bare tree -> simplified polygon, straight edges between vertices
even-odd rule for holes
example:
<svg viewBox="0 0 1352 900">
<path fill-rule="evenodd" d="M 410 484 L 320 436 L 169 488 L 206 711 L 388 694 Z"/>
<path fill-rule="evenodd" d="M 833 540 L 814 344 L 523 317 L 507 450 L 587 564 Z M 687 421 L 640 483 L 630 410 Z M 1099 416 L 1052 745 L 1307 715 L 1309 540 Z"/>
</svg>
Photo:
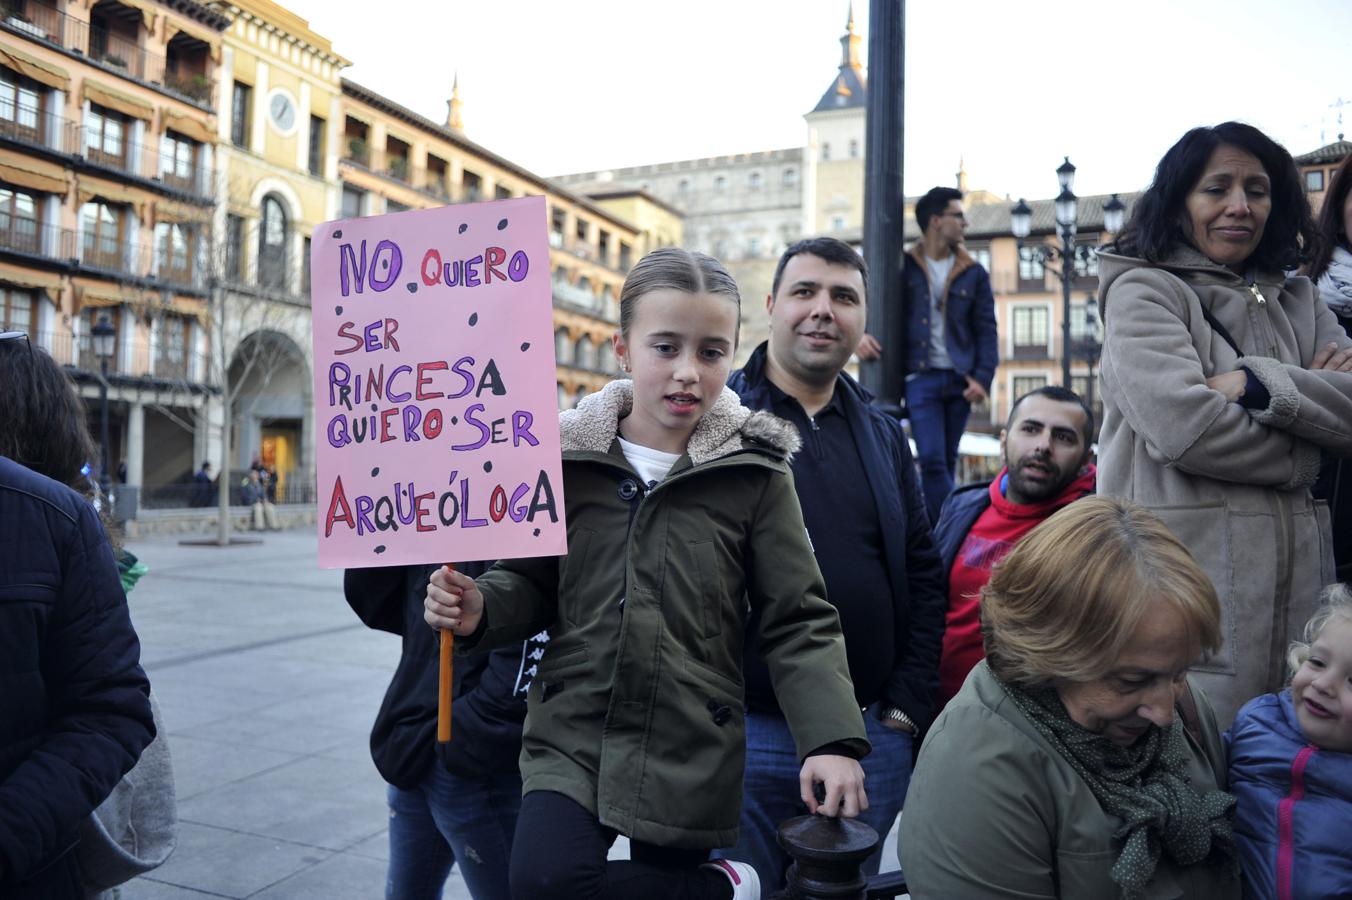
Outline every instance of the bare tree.
<svg viewBox="0 0 1352 900">
<path fill-rule="evenodd" d="M 296 362 L 284 342 L 276 337 L 308 334 L 310 313 L 302 277 L 305 267 L 298 253 L 284 252 L 281 258 L 264 259 L 262 251 L 241 257 L 244 241 L 233 247 L 228 228 L 219 227 L 224 217 L 217 215 L 216 227 L 199 226 L 193 281 L 209 290 L 206 313 L 199 317 L 207 340 L 200 380 L 215 389 L 219 404 L 219 422 L 214 422 L 210 399 L 186 416 L 159 405 L 157 410 L 189 431 L 202 430 L 209 439 L 219 436 L 216 543 L 228 546 L 232 529 L 230 510 L 232 455 L 236 421 L 242 412 L 241 399 L 269 385 L 278 373 Z M 162 268 L 172 249 L 158 242 L 155 251 Z M 184 383 L 194 382 L 191 362 L 183 376 Z M 221 186 L 222 207 L 229 193 Z M 286 235 L 287 250 L 296 242 Z"/>
</svg>

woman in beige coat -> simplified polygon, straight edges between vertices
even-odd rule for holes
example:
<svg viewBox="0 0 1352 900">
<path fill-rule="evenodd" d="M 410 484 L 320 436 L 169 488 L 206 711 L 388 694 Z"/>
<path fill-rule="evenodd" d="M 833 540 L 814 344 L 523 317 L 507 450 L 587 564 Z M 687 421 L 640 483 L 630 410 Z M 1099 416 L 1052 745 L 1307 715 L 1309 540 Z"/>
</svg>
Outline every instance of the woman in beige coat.
<svg viewBox="0 0 1352 900">
<path fill-rule="evenodd" d="M 1105 497 L 1088 497 L 1061 510 L 1030 532 L 996 568 L 981 597 L 987 658 L 974 669 L 924 740 L 906 800 L 898 845 L 911 896 L 919 900 L 1051 900 L 1179 900 L 1238 900 L 1240 887 L 1229 817 L 1235 800 L 1224 791 L 1225 761 L 1219 731 L 1205 696 L 1186 687 L 1185 672 L 1203 651 L 1214 651 L 1220 640 L 1220 608 L 1208 577 L 1156 517 L 1134 505 Z"/>
<path fill-rule="evenodd" d="M 1281 687 L 1285 649 L 1334 573 L 1327 508 L 1308 492 L 1318 472 L 1321 448 L 1352 454 L 1352 342 L 1306 278 L 1285 276 L 1310 250 L 1315 230 L 1296 169 L 1287 151 L 1253 127 L 1232 122 L 1189 131 L 1160 161 L 1154 181 L 1136 203 L 1130 223 L 1109 252 L 1100 253 L 1100 304 L 1106 331 L 1102 359 L 1104 422 L 1100 444 L 1099 492 L 1131 499 L 1158 513 L 1205 569 L 1222 600 L 1223 650 L 1198 666 L 1198 679 L 1212 699 L 1224 728 L 1246 700 Z"/>
</svg>

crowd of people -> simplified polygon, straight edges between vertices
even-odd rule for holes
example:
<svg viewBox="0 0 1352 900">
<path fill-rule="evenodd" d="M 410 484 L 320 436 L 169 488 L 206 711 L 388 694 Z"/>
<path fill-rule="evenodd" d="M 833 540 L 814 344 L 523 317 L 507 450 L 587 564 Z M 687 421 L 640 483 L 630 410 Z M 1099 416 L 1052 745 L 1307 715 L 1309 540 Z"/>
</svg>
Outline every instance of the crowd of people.
<svg viewBox="0 0 1352 900">
<path fill-rule="evenodd" d="M 1189 131 L 1164 156 L 1123 232 L 1100 253 L 1103 421 L 1071 390 L 1047 386 L 1015 400 L 999 439 L 1005 468 L 990 483 L 955 487 L 953 461 L 970 406 L 989 394 L 997 347 L 989 275 L 964 251 L 962 195 L 939 187 L 916 204 L 923 239 L 895 263 L 912 301 L 901 348 L 866 335 L 868 267 L 852 247 L 827 237 L 802 240 L 783 252 L 766 298 L 771 333 L 736 372 L 741 292 L 718 260 L 674 247 L 648 253 L 626 276 L 613 347 L 625 375 L 560 415 L 569 551 L 562 557 L 348 570 L 345 598 L 367 626 L 402 635 L 403 651 L 371 735 L 372 759 L 389 785 L 389 899 L 438 898 L 454 865 L 476 898 L 760 898 L 782 890 L 789 862 L 775 834 L 794 815 L 859 818 L 884 835 L 900 817 L 899 860 L 913 898 L 1308 898 L 1352 895 L 1352 625 L 1346 459 L 1352 450 L 1352 157 L 1337 171 L 1316 224 L 1289 153 L 1255 128 L 1231 122 Z M 10 652 L 0 686 L 0 897 L 77 898 L 91 892 L 79 834 L 156 734 L 113 550 L 80 469 L 91 454 L 77 399 L 56 363 L 23 335 L 0 335 L 0 383 L 31 386 L 0 395 L 0 639 Z M 850 358 L 902 357 L 917 460 L 903 430 L 844 369 Z M 453 742 L 437 744 L 437 628 L 456 634 Z M 629 860 L 607 859 L 618 835 L 629 838 Z M 243 487 L 268 498 L 261 474 Z"/>
</svg>

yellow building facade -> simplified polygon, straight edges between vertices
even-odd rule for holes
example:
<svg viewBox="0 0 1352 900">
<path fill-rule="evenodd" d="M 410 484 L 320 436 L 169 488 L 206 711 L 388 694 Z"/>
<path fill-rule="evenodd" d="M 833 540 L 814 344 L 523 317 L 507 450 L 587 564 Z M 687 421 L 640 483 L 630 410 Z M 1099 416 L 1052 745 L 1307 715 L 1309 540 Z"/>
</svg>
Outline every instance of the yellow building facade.
<svg viewBox="0 0 1352 900">
<path fill-rule="evenodd" d="M 269 0 L 214 0 L 210 5 L 230 20 L 222 41 L 217 129 L 221 170 L 220 204 L 216 211 L 217 247 L 213 262 L 220 276 L 221 315 L 216 324 L 221 351 L 213 360 L 222 389 L 214 434 L 228 415 L 231 437 L 227 457 L 235 478 L 256 459 L 276 470 L 284 489 L 287 480 L 308 484 L 313 466 L 314 431 L 311 398 L 311 335 L 309 301 L 309 244 L 314 226 L 338 215 L 337 152 L 342 123 L 340 73 L 350 62 L 334 52 L 330 42 L 310 28 L 308 22 Z M 203 452 L 217 459 L 221 449 L 218 443 Z M 304 499 L 303 491 L 289 498 Z"/>
<path fill-rule="evenodd" d="M 92 432 L 99 436 L 100 387 L 106 370 L 110 427 L 107 445 L 109 479 L 139 489 L 117 493 L 156 502 L 191 472 L 209 387 L 206 364 L 211 348 L 203 322 L 208 310 L 211 219 L 217 193 L 215 85 L 218 81 L 225 16 L 197 3 L 142 0 L 11 0 L 0 9 L 0 330 L 25 331 L 69 370 L 91 411 Z M 92 336 L 96 327 L 111 334 L 111 354 L 100 359 Z"/>
</svg>

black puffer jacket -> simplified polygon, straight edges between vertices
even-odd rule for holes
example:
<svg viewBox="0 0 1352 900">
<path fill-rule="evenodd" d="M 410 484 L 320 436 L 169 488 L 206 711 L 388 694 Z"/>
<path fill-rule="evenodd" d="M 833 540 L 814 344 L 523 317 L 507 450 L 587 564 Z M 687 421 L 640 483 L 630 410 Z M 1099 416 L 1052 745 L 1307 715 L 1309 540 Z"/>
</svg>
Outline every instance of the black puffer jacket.
<svg viewBox="0 0 1352 900">
<path fill-rule="evenodd" d="M 491 653 L 455 659 L 453 673 L 452 741 L 444 745 L 436 743 L 438 662 L 438 635 L 423 621 L 423 602 L 429 578 L 436 565 L 348 569 L 344 575 L 345 599 L 367 626 L 403 636 L 402 654 L 374 724 L 370 740 L 373 761 L 386 782 L 407 790 L 418 786 L 435 758 L 458 776 L 517 773 L 527 692 L 534 674 L 534 664 L 543 654 L 543 643 L 533 639 Z M 459 570 L 476 578 L 488 570 L 485 563 L 460 564 Z"/>
<path fill-rule="evenodd" d="M 0 456 L 0 897 L 49 900 L 82 897 L 72 851 L 81 824 L 131 767 L 154 736 L 147 679 L 139 664 L 139 642 L 132 627 L 109 541 L 90 505 L 68 488 Z"/>
</svg>

